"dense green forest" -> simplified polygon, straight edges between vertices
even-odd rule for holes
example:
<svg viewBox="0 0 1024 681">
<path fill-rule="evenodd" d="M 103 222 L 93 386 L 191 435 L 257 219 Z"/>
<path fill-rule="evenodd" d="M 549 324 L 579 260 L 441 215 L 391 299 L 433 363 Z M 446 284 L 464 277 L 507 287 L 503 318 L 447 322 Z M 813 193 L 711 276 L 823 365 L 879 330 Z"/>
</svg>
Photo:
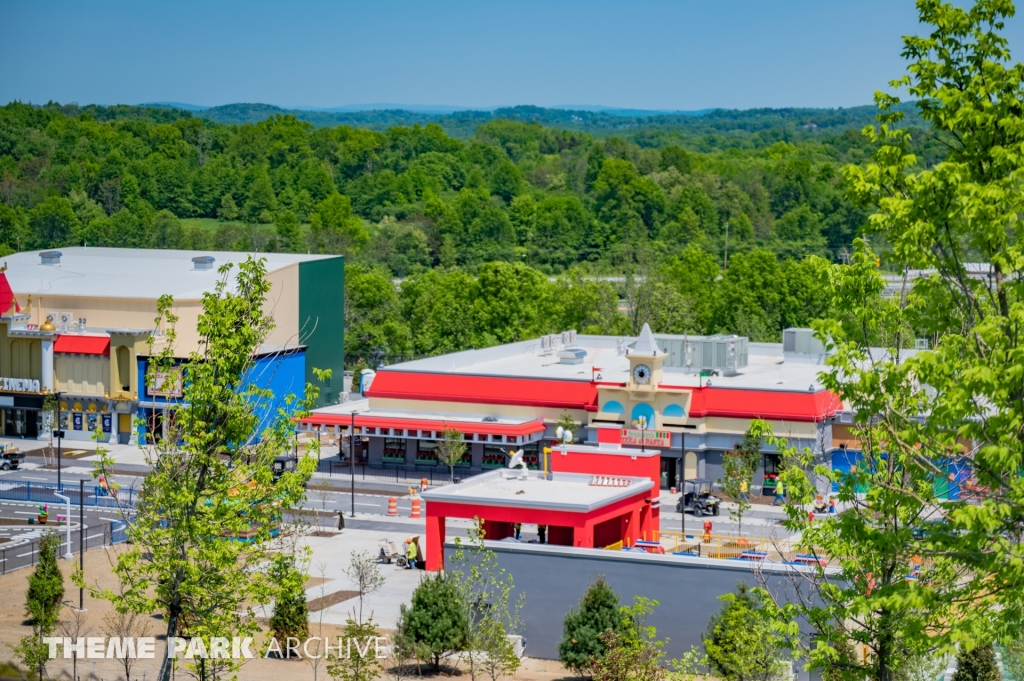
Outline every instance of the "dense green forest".
<svg viewBox="0 0 1024 681">
<path fill-rule="evenodd" d="M 287 113 L 233 126 L 171 108 L 10 104 L 0 109 L 0 250 L 15 251 L 71 245 L 340 253 L 349 258 L 350 359 L 378 362 L 495 343 L 561 329 L 632 333 L 647 320 L 660 332 L 736 332 L 758 340 L 778 338 L 784 326 L 805 324 L 824 310 L 814 272 L 818 259 L 843 260 L 866 214 L 846 199 L 840 167 L 864 162 L 873 150 L 858 129 L 870 119 L 863 110 L 712 112 L 703 115 L 630 117 L 518 107 L 500 112 L 480 112 L 471 134 L 456 138 L 438 121 L 379 129 L 317 126 Z M 921 164 L 933 163 L 942 148 L 926 132 L 913 131 Z M 573 127 L 609 128 L 618 119 L 623 134 L 597 136 Z M 385 120 L 387 112 L 363 112 Z"/>
</svg>

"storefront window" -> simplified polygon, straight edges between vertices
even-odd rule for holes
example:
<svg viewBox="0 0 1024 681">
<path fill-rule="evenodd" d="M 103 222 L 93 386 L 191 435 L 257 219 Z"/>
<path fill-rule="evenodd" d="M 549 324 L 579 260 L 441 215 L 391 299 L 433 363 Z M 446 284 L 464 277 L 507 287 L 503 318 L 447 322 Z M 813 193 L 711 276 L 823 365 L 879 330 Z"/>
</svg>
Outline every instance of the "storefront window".
<svg viewBox="0 0 1024 681">
<path fill-rule="evenodd" d="M 406 449 L 406 440 L 401 438 L 385 438 L 383 452 L 383 460 L 404 461 Z"/>
<path fill-rule="evenodd" d="M 492 468 L 505 467 L 507 460 L 505 453 L 505 448 L 496 445 L 488 444 L 484 444 L 482 466 L 486 468 Z"/>
<path fill-rule="evenodd" d="M 437 463 L 437 449 L 438 445 L 437 441 L 431 440 L 419 440 L 416 456 L 416 463 Z"/>
</svg>

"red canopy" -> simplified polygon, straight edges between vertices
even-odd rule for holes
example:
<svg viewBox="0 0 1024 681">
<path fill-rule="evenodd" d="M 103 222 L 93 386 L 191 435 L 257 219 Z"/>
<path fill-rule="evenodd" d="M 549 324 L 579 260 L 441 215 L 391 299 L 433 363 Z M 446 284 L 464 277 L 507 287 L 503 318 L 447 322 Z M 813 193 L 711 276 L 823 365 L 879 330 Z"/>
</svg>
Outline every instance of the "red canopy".
<svg viewBox="0 0 1024 681">
<path fill-rule="evenodd" d="M 108 336 L 90 336 L 68 335 L 59 335 L 54 346 L 54 352 L 59 353 L 101 355 L 109 355 L 110 339 Z"/>
</svg>

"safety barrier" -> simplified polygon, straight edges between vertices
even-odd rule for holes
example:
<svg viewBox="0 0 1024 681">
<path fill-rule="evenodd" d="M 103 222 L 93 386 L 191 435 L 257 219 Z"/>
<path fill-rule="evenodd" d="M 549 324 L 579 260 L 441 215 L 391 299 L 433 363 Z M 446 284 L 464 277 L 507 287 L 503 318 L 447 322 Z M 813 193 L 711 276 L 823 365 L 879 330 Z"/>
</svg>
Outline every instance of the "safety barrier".
<svg viewBox="0 0 1024 681">
<path fill-rule="evenodd" d="M 387 516 L 398 516 L 397 505 L 397 498 L 391 496 L 388 501 L 388 505 Z"/>
<path fill-rule="evenodd" d="M 418 497 L 412 499 L 411 506 L 411 511 L 410 518 L 421 518 L 421 501 Z"/>
<path fill-rule="evenodd" d="M 85 550 L 118 544 L 127 541 L 127 524 L 123 522 L 112 522 L 95 526 L 85 525 L 84 532 L 75 527 L 71 534 L 71 553 L 76 556 L 83 546 Z M 37 536 L 26 542 L 20 541 L 16 538 L 10 542 L 0 545 L 0 574 L 35 565 L 38 559 L 40 537 Z M 58 527 L 42 529 L 45 531 L 54 531 L 62 541 L 57 555 L 63 557 L 67 551 L 64 531 Z"/>
<path fill-rule="evenodd" d="M 62 505 L 66 503 L 55 495 L 60 494 L 71 498 L 72 506 L 79 506 L 79 483 L 46 483 L 14 480 L 12 481 L 0 481 L 0 499 L 8 500 Z M 82 502 L 84 506 L 105 508 L 134 507 L 137 500 L 136 490 L 132 488 L 123 488 L 117 491 L 115 496 L 97 484 L 85 485 L 85 494 Z"/>
</svg>

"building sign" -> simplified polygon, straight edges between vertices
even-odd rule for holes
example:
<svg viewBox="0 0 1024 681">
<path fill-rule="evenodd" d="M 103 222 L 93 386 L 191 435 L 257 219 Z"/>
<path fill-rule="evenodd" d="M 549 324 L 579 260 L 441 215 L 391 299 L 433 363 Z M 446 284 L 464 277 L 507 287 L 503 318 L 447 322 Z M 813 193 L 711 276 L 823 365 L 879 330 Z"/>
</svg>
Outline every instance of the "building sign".
<svg viewBox="0 0 1024 681">
<path fill-rule="evenodd" d="M 33 379 L 5 378 L 0 378 L 0 385 L 2 385 L 2 390 L 6 391 L 23 392 L 40 392 L 40 381 Z"/>
<path fill-rule="evenodd" d="M 74 412 L 72 416 L 73 429 L 80 432 L 83 428 L 83 414 L 79 412 Z"/>
<path fill-rule="evenodd" d="M 102 430 L 106 433 L 110 433 L 112 428 L 112 415 L 108 413 L 104 413 L 102 416 Z"/>
<path fill-rule="evenodd" d="M 671 439 L 672 433 L 668 431 L 646 430 L 642 431 L 639 429 L 622 429 L 621 434 L 621 445 L 626 446 L 635 446 L 660 447 L 667 448 L 671 447 Z"/>
<path fill-rule="evenodd" d="M 154 371 L 152 374 L 152 382 L 151 387 L 147 387 L 147 392 L 150 396 L 167 398 L 176 397 L 183 397 L 182 371 L 181 367 L 173 367 L 166 371 Z"/>
</svg>

